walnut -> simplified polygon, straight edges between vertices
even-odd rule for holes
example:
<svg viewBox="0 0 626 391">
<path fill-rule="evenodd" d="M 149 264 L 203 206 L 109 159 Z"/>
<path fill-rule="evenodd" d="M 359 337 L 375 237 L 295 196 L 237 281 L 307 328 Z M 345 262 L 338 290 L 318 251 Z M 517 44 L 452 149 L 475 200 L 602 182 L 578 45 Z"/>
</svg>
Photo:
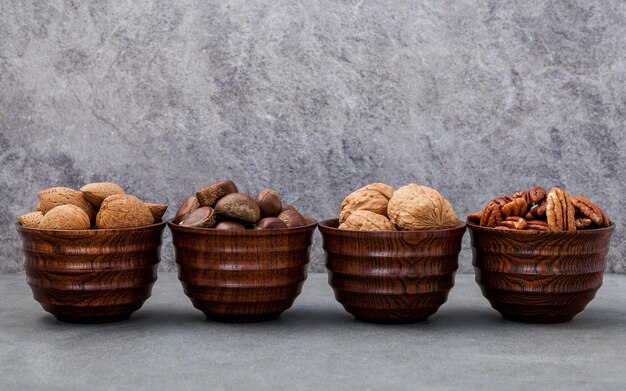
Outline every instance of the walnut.
<svg viewBox="0 0 626 391">
<path fill-rule="evenodd" d="M 436 229 L 456 227 L 457 221 L 457 217 L 451 204 L 440 193 L 433 189 L 425 186 L 419 186 L 415 184 L 410 184 L 400 188 L 394 192 L 392 197 L 389 201 L 387 210 L 390 221 L 400 229 L 405 230 Z"/>
<path fill-rule="evenodd" d="M 342 224 L 355 210 L 365 210 L 385 216 L 387 216 L 387 207 L 389 200 L 389 195 L 391 187 L 387 185 L 379 183 L 373 183 L 357 190 L 347 196 L 342 202 L 340 206 L 340 215 L 339 220 Z"/>
<path fill-rule="evenodd" d="M 341 224 L 339 225 L 339 229 L 371 231 L 395 231 L 394 225 L 383 215 L 365 210 L 356 210 Z"/>
</svg>

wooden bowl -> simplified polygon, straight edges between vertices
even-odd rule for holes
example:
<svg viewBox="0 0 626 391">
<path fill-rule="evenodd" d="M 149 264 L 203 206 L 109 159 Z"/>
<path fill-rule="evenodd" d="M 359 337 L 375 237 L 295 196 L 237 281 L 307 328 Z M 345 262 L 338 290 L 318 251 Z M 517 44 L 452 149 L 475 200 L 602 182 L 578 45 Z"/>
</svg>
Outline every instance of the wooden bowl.
<svg viewBox="0 0 626 391">
<path fill-rule="evenodd" d="M 296 298 L 300 293 L 307 274 L 307 268 L 313 233 L 317 224 L 315 220 L 307 218 L 307 225 L 302 227 L 270 230 L 247 230 L 233 231 L 185 227 L 167 222 L 172 232 L 180 280 L 186 294 L 191 300 L 195 308 L 201 310 L 209 319 L 226 322 L 260 322 L 278 318 L 281 313 L 291 307 Z"/>
<path fill-rule="evenodd" d="M 160 249 L 165 222 L 161 222 L 149 226 L 120 229 L 62 230 L 27 228 L 17 225 L 17 230 L 21 239 L 27 282 L 31 288 L 35 300 L 39 302 L 46 311 L 54 315 L 58 320 L 73 323 L 104 323 L 125 319 L 141 307 L 151 294 L 152 287 L 157 278 L 157 271 L 160 260 Z"/>
<path fill-rule="evenodd" d="M 499 312 L 505 319 L 529 323 L 559 323 L 569 321 L 591 301 L 602 284 L 609 244 L 615 226 L 588 230 L 553 232 L 529 230 L 503 230 L 479 226 L 468 222 L 471 238 L 476 281 L 493 308 Z"/>
<path fill-rule="evenodd" d="M 322 234 L 330 285 L 334 290 L 337 301 L 341 303 L 347 311 L 360 320 L 369 322 L 395 324 L 423 321 L 436 312 L 441 305 L 446 302 L 448 294 L 454 284 L 454 276 L 458 266 L 458 257 L 466 225 L 460 222 L 456 228 L 437 230 L 381 232 L 382 231 L 355 231 L 338 229 L 338 219 L 330 219 L 320 223 L 319 228 Z"/>
</svg>

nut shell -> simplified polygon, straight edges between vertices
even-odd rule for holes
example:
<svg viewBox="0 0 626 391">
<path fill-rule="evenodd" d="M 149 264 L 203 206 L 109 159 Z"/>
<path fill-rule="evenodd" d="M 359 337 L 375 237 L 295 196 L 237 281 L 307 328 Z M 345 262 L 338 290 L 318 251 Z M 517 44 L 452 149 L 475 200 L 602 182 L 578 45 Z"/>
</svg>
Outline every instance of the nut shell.
<svg viewBox="0 0 626 391">
<path fill-rule="evenodd" d="M 437 191 L 429 187 L 410 184 L 400 188 L 394 192 L 392 198 L 389 200 L 388 211 L 390 221 L 400 229 L 405 230 L 437 229 L 450 228 L 455 227 L 457 223 L 457 217 L 451 204 Z"/>
<path fill-rule="evenodd" d="M 69 204 L 65 204 L 56 207 L 50 210 L 44 215 L 37 228 L 46 229 L 73 230 L 78 230 L 89 229 L 91 225 L 89 216 L 87 214 L 83 209 L 75 205 Z"/>
<path fill-rule="evenodd" d="M 306 222 L 303 216 L 295 209 L 287 209 L 279 214 L 277 218 L 284 222 L 288 228 L 292 228 L 304 226 Z"/>
<path fill-rule="evenodd" d="M 43 215 L 41 211 L 35 211 L 20 216 L 17 218 L 20 225 L 25 227 L 32 228 L 37 228 L 39 224 L 43 217 Z"/>
<path fill-rule="evenodd" d="M 355 210 L 344 222 L 339 225 L 338 229 L 373 231 L 396 231 L 395 227 L 388 218 L 379 214 L 364 210 Z"/>
<path fill-rule="evenodd" d="M 222 180 L 217 182 L 210 184 L 200 189 L 196 192 L 196 196 L 201 206 L 209 206 L 214 207 L 218 200 L 228 194 L 237 193 L 238 191 L 237 187 L 233 181 L 229 180 Z"/>
<path fill-rule="evenodd" d="M 99 182 L 97 183 L 90 183 L 82 187 L 80 191 L 85 199 L 92 205 L 96 207 L 100 207 L 102 203 L 105 199 L 111 195 L 118 194 L 126 194 L 124 190 L 118 185 L 114 183 L 108 182 Z"/>
<path fill-rule="evenodd" d="M 395 190 L 392 186 L 389 185 L 384 183 L 376 182 L 377 183 L 372 183 L 365 186 L 357 190 L 376 190 L 378 191 L 385 196 L 388 200 L 392 197 Z"/>
<path fill-rule="evenodd" d="M 95 216 L 95 212 L 92 207 L 83 196 L 81 192 L 67 187 L 52 187 L 38 192 L 39 203 L 42 213 L 45 215 L 52 209 L 57 206 L 69 204 L 77 206 L 85 211 L 92 221 Z"/>
<path fill-rule="evenodd" d="M 155 203 L 145 203 L 145 204 L 149 209 L 153 217 L 155 223 L 160 221 L 165 213 L 168 207 L 168 205 Z"/>
<path fill-rule="evenodd" d="M 102 203 L 96 218 L 96 228 L 104 229 L 119 228 L 127 228 L 151 225 L 154 221 L 153 215 L 148 207 L 142 201 L 135 197 L 130 195 L 121 195 L 118 194 L 107 197 Z"/>
<path fill-rule="evenodd" d="M 199 208 L 200 206 L 199 202 L 196 196 L 191 196 L 184 201 L 181 205 L 177 211 L 173 220 L 174 223 L 177 224 L 181 222 L 188 214 L 195 210 Z"/>
<path fill-rule="evenodd" d="M 214 229 L 219 230 L 246 230 L 246 228 L 244 225 L 237 222 L 231 221 L 222 221 L 214 227 Z"/>
<path fill-rule="evenodd" d="M 193 227 L 206 228 L 210 228 L 214 226 L 216 222 L 216 215 L 214 209 L 210 207 L 200 207 L 187 215 L 184 220 L 179 224 L 182 226 Z"/>
<path fill-rule="evenodd" d="M 340 206 L 340 214 L 339 219 L 340 223 L 344 222 L 350 215 L 352 213 L 357 210 L 365 210 L 385 216 L 387 216 L 387 211 L 389 199 L 379 190 L 375 188 L 368 188 L 369 185 L 350 193 L 342 202 Z"/>
<path fill-rule="evenodd" d="M 278 218 L 274 217 L 265 217 L 267 218 L 262 218 L 256 225 L 257 230 L 258 229 L 283 229 L 288 228 L 284 221 Z"/>
<path fill-rule="evenodd" d="M 271 189 L 264 189 L 259 192 L 255 198 L 255 200 L 259 207 L 261 212 L 261 217 L 277 217 L 282 210 L 282 200 L 280 195 L 275 191 Z"/>
<path fill-rule="evenodd" d="M 250 195 L 239 193 L 231 193 L 221 198 L 215 205 L 215 211 L 218 215 L 234 219 L 255 223 L 260 219 L 261 215 L 259 207 L 254 199 Z"/>
</svg>

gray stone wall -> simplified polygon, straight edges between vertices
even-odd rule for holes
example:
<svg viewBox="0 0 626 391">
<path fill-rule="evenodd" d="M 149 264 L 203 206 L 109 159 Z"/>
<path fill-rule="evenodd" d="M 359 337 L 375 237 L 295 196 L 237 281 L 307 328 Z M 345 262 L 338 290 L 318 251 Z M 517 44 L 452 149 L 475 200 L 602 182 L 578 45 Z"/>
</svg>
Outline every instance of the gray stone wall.
<svg viewBox="0 0 626 391">
<path fill-rule="evenodd" d="M 327 218 L 336 215 L 339 201 L 352 190 L 374 180 L 399 185 L 412 182 L 434 186 L 450 199 L 460 216 L 479 208 L 494 196 L 535 185 L 558 185 L 596 200 L 618 224 L 610 252 L 609 272 L 626 272 L 626 235 L 622 223 L 626 218 L 626 137 L 623 124 L 626 118 L 626 6 L 624 1 L 299 1 L 128 1 L 0 1 L 0 223 L 0 271 L 11 272 L 21 270 L 18 240 L 14 228 L 15 216 L 34 208 L 38 189 L 59 185 L 78 187 L 87 182 L 109 180 L 122 184 L 130 192 L 146 200 L 170 203 L 172 210 L 197 187 L 216 179 L 231 178 L 250 193 L 269 185 L 312 217 Z M 163 270 L 175 268 L 168 232 L 163 248 Z M 321 244 L 318 235 L 313 250 L 313 271 L 323 270 Z M 471 253 L 467 236 L 461 257 L 462 271 L 471 271 Z"/>
</svg>

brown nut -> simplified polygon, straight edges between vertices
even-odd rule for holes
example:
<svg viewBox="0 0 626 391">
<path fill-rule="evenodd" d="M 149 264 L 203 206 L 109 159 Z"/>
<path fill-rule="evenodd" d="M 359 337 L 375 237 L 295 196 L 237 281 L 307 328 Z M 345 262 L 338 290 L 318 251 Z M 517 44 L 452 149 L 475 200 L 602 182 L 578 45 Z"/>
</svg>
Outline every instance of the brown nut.
<svg viewBox="0 0 626 391">
<path fill-rule="evenodd" d="M 165 213 L 168 207 L 167 205 L 155 203 L 145 203 L 145 204 L 149 209 L 153 217 L 155 223 L 160 221 Z"/>
<path fill-rule="evenodd" d="M 355 210 L 344 222 L 339 225 L 338 229 L 370 231 L 396 231 L 394 224 L 389 219 L 382 215 L 365 210 Z"/>
<path fill-rule="evenodd" d="M 523 217 L 524 217 L 524 219 L 528 221 L 529 220 L 534 220 L 535 218 L 535 216 L 531 213 L 530 209 Z"/>
<path fill-rule="evenodd" d="M 571 196 L 570 199 L 574 206 L 575 210 L 578 215 L 587 217 L 594 223 L 599 226 L 603 226 L 604 222 L 603 218 L 604 214 L 602 210 L 588 199 L 585 197 L 579 195 L 577 196 Z"/>
<path fill-rule="evenodd" d="M 286 210 L 297 210 L 296 208 L 291 205 L 285 204 L 283 202 L 282 206 L 281 211 L 282 212 Z"/>
<path fill-rule="evenodd" d="M 365 186 L 357 190 L 376 190 L 378 191 L 389 200 L 392 197 L 395 190 L 392 186 L 389 185 L 384 183 L 376 182 L 377 183 L 372 183 Z"/>
<path fill-rule="evenodd" d="M 510 216 L 500 223 L 500 226 L 503 226 L 511 229 L 522 230 L 526 229 L 527 225 L 527 223 L 525 219 L 521 217 L 515 216 Z"/>
<path fill-rule="evenodd" d="M 261 217 L 277 217 L 282 210 L 282 202 L 281 197 L 278 193 L 273 190 L 269 189 L 263 189 L 256 196 L 255 200 L 258 205 L 261 212 Z"/>
<path fill-rule="evenodd" d="M 580 217 L 575 219 L 576 228 L 577 230 L 581 230 L 589 228 L 593 223 L 593 221 L 589 218 L 584 217 Z"/>
<path fill-rule="evenodd" d="M 546 191 L 543 187 L 537 186 L 535 186 L 531 188 L 526 192 L 526 196 L 524 197 L 530 207 L 531 204 L 537 204 L 543 201 L 544 201 L 546 195 Z"/>
<path fill-rule="evenodd" d="M 221 216 L 245 221 L 255 223 L 260 219 L 261 215 L 259 207 L 254 199 L 247 194 L 235 193 L 224 195 L 215 205 L 215 212 Z"/>
<path fill-rule="evenodd" d="M 76 230 L 90 229 L 91 224 L 90 219 L 86 212 L 81 208 L 72 204 L 64 204 L 56 207 L 50 210 L 44 215 L 39 224 L 38 227 L 44 229 Z"/>
<path fill-rule="evenodd" d="M 502 220 L 502 216 L 500 208 L 500 204 L 496 203 L 495 201 L 491 201 L 485 208 L 482 213 L 480 223 L 481 226 L 494 227 L 499 226 Z"/>
<path fill-rule="evenodd" d="M 482 215 L 482 211 L 478 211 L 470 213 L 467 216 L 467 220 L 471 222 L 476 224 L 480 224 L 480 222 Z"/>
<path fill-rule="evenodd" d="M 258 229 L 281 229 L 288 228 L 284 221 L 278 218 L 274 217 L 265 217 L 267 218 L 262 218 L 256 225 L 257 230 Z"/>
<path fill-rule="evenodd" d="M 135 197 L 130 195 L 124 195 L 116 194 L 108 197 L 102 202 L 100 209 L 96 217 L 96 228 L 103 229 L 136 227 L 145 226 L 153 224 L 154 219 L 150 210 L 142 201 Z"/>
<path fill-rule="evenodd" d="M 188 214 L 180 224 L 182 226 L 202 228 L 210 228 L 214 226 L 216 222 L 216 214 L 213 208 L 209 207 L 201 207 Z"/>
<path fill-rule="evenodd" d="M 515 198 L 515 199 L 501 207 L 501 211 L 502 217 L 506 219 L 507 217 L 514 216 L 524 216 L 527 211 L 527 204 L 524 198 Z"/>
<path fill-rule="evenodd" d="M 536 219 L 542 218 L 546 216 L 547 201 L 545 200 L 540 203 L 532 206 L 530 212 Z"/>
<path fill-rule="evenodd" d="M 574 207 L 565 192 L 559 188 L 553 188 L 547 195 L 547 200 L 546 215 L 548 226 L 551 231 L 560 231 L 564 230 L 571 231 L 576 230 L 574 212 Z"/>
<path fill-rule="evenodd" d="M 209 206 L 214 207 L 218 200 L 228 194 L 237 193 L 238 191 L 237 187 L 233 181 L 229 180 L 223 180 L 210 184 L 200 189 L 196 193 L 196 197 L 200 204 L 200 206 Z"/>
<path fill-rule="evenodd" d="M 98 209 L 104 200 L 104 199 L 111 195 L 118 194 L 126 194 L 124 190 L 118 185 L 114 183 L 108 182 L 100 182 L 98 183 L 90 183 L 82 187 L 81 187 L 80 191 L 85 199 L 92 205 Z"/>
<path fill-rule="evenodd" d="M 37 228 L 39 224 L 43 217 L 43 215 L 41 211 L 35 211 L 20 216 L 17 218 L 20 225 L 25 227 L 32 228 Z"/>
<path fill-rule="evenodd" d="M 278 219 L 282 220 L 287 226 L 289 228 L 293 228 L 303 226 L 306 224 L 305 218 L 295 209 L 285 210 L 279 214 Z"/>
<path fill-rule="evenodd" d="M 44 215 L 53 208 L 57 206 L 69 204 L 77 206 L 85 211 L 92 221 L 95 216 L 95 212 L 92 207 L 83 196 L 81 192 L 70 188 L 62 187 L 52 187 L 38 192 L 38 194 L 41 210 Z"/>
<path fill-rule="evenodd" d="M 540 220 L 530 220 L 532 221 L 527 221 L 527 230 L 529 230 L 548 231 L 549 229 L 547 222 Z"/>
<path fill-rule="evenodd" d="M 244 225 L 237 222 L 231 221 L 222 221 L 215 226 L 214 229 L 219 230 L 246 230 L 246 228 Z"/>
<path fill-rule="evenodd" d="M 339 220 L 341 224 L 343 222 L 348 218 L 350 214 L 357 210 L 365 210 L 387 216 L 387 210 L 389 199 L 382 193 L 378 190 L 372 188 L 368 190 L 364 187 L 353 192 L 346 197 L 342 202 L 340 206 L 340 213 Z"/>
<path fill-rule="evenodd" d="M 178 224 L 190 213 L 200 207 L 200 205 L 196 197 L 197 196 L 191 196 L 184 201 L 181 205 L 177 211 L 173 220 L 173 223 Z"/>
<path fill-rule="evenodd" d="M 392 197 L 389 201 L 387 212 L 390 220 L 398 229 L 405 230 L 438 229 L 451 228 L 457 225 L 457 218 L 454 210 L 450 202 L 434 189 L 424 186 L 419 186 L 415 184 L 410 184 L 400 188 L 394 192 Z"/>
</svg>

